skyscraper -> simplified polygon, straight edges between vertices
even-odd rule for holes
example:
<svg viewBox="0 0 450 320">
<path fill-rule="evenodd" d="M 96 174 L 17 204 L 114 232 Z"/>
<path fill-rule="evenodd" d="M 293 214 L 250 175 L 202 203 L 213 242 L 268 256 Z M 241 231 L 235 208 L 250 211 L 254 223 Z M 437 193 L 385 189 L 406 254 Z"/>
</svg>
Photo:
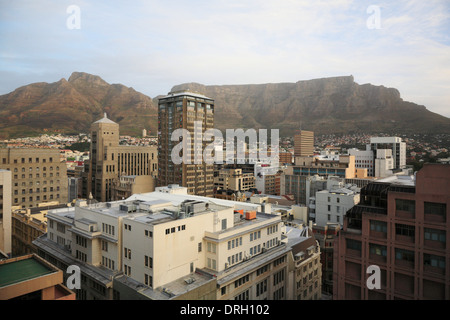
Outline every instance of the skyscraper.
<svg viewBox="0 0 450 320">
<path fill-rule="evenodd" d="M 170 184 L 178 184 L 188 188 L 188 193 L 203 196 L 213 197 L 214 179 L 214 165 L 205 163 L 204 159 L 197 161 L 201 155 L 198 150 L 194 150 L 193 146 L 194 142 L 204 150 L 206 145 L 211 141 L 205 141 L 194 133 L 195 128 L 201 129 L 202 136 L 205 131 L 214 127 L 214 100 L 203 95 L 191 92 L 182 91 L 180 92 L 172 92 L 159 100 L 158 111 L 158 161 L 159 165 L 158 180 L 158 186 L 166 186 Z M 192 144 L 188 146 L 187 150 L 182 150 L 184 158 L 188 158 L 192 161 L 184 161 L 181 163 L 175 163 L 171 153 L 174 147 L 182 141 L 182 137 L 177 141 L 172 141 L 172 135 L 176 129 L 183 129 L 188 130 Z"/>
<path fill-rule="evenodd" d="M 314 152 L 314 132 L 310 131 L 300 130 L 300 133 L 295 135 L 294 138 L 294 155 L 295 157 L 304 156 L 312 156 Z"/>
<path fill-rule="evenodd" d="M 125 146 L 119 145 L 119 126 L 120 125 L 107 118 L 106 112 L 103 118 L 93 123 L 91 127 L 91 144 L 90 163 L 89 167 L 90 173 L 90 185 L 87 190 L 91 190 L 92 196 L 98 201 L 106 202 L 104 201 L 119 200 L 114 198 L 115 190 L 120 183 L 120 176 L 129 175 L 134 175 L 156 177 L 157 165 L 156 146 L 147 146 L 143 147 L 137 146 Z"/>
</svg>

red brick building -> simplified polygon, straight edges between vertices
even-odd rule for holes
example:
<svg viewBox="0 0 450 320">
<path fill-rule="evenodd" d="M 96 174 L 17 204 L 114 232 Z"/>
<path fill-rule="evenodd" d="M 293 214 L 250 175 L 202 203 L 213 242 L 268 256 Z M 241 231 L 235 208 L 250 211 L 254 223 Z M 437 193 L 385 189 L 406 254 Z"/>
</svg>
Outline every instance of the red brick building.
<svg viewBox="0 0 450 320">
<path fill-rule="evenodd" d="M 398 178 L 391 181 L 387 179 L 369 184 L 361 190 L 361 202 L 348 211 L 342 228 L 336 240 L 334 254 L 333 299 L 360 299 L 364 300 L 379 299 L 421 299 L 450 299 L 450 226 L 450 165 L 426 164 L 416 175 L 415 180 L 405 180 Z M 380 289 L 369 289 L 366 282 L 373 273 L 367 273 L 367 269 L 371 264 L 380 267 Z"/>
</svg>

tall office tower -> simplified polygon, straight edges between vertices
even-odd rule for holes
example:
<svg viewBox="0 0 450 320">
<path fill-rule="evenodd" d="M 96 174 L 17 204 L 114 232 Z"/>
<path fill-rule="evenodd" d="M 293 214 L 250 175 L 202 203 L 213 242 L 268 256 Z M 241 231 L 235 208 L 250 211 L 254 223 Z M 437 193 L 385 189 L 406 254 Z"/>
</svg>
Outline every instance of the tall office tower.
<svg viewBox="0 0 450 320">
<path fill-rule="evenodd" d="M 91 126 L 91 143 L 90 156 L 91 188 L 92 196 L 99 201 L 109 201 L 112 197 L 113 180 L 116 178 L 118 169 L 116 163 L 117 159 L 114 159 L 115 153 L 111 152 L 108 152 L 110 148 L 118 147 L 119 143 L 119 125 L 107 118 L 106 112 L 103 118 L 95 122 Z"/>
<path fill-rule="evenodd" d="M 344 299 L 368 300 L 375 299 L 388 300 L 401 299 L 405 300 L 450 299 L 449 265 L 450 257 L 449 245 L 450 215 L 450 165 L 432 164 L 425 164 L 423 168 L 417 172 L 415 179 L 410 176 L 396 176 L 378 180 L 361 189 L 361 202 L 348 211 L 344 219 L 344 224 L 334 244 L 334 274 L 333 299 Z M 378 271 L 369 270 L 375 266 Z M 380 288 L 375 287 L 378 283 Z"/>
<path fill-rule="evenodd" d="M 305 156 L 312 156 L 314 152 L 314 132 L 310 131 L 300 130 L 300 133 L 295 135 L 294 138 L 294 157 Z"/>
<path fill-rule="evenodd" d="M 12 223 L 11 210 L 11 172 L 9 171 L 0 169 L 0 257 L 2 252 L 5 256 L 11 254 L 12 250 L 11 239 L 11 227 Z"/>
<path fill-rule="evenodd" d="M 11 171 L 12 177 L 12 200 L 11 205 L 23 208 L 35 207 L 44 202 L 53 201 L 57 201 L 60 203 L 67 203 L 68 197 L 68 187 L 67 168 L 65 163 L 60 161 L 60 151 L 56 149 L 26 148 L 0 148 L 0 169 L 5 169 Z"/>
<path fill-rule="evenodd" d="M 394 170 L 399 170 L 405 168 L 406 164 L 406 143 L 401 141 L 403 140 L 399 137 L 372 137 L 370 140 L 370 150 L 374 151 L 374 155 L 376 155 L 378 149 L 392 149 L 392 156 L 393 160 Z"/>
<path fill-rule="evenodd" d="M 213 197 L 214 179 L 214 164 L 206 164 L 200 152 L 213 141 L 202 141 L 202 137 L 194 133 L 196 127 L 202 136 L 205 131 L 214 127 L 214 100 L 200 94 L 186 91 L 172 92 L 159 100 L 158 111 L 158 164 L 159 162 L 158 186 L 166 186 L 172 184 L 178 184 L 188 188 L 188 193 L 203 196 Z M 174 147 L 181 143 L 182 138 L 177 141 L 172 141 L 172 135 L 176 129 L 184 129 L 189 132 L 191 144 L 187 146 L 186 150 L 182 150 L 184 158 L 190 161 L 184 160 L 180 163 L 172 158 L 171 154 Z M 194 144 L 197 143 L 196 146 L 201 146 L 201 150 L 196 150 Z"/>
<path fill-rule="evenodd" d="M 117 200 L 114 195 L 117 194 L 116 189 L 120 187 L 120 177 L 128 175 L 146 176 L 150 179 L 156 178 L 157 164 L 156 146 L 135 146 L 119 145 L 119 125 L 107 118 L 106 112 L 103 118 L 93 123 L 91 127 L 91 154 L 89 166 L 89 184 L 88 189 L 92 194 L 93 198 L 101 202 Z M 150 182 L 152 186 L 155 184 Z"/>
</svg>

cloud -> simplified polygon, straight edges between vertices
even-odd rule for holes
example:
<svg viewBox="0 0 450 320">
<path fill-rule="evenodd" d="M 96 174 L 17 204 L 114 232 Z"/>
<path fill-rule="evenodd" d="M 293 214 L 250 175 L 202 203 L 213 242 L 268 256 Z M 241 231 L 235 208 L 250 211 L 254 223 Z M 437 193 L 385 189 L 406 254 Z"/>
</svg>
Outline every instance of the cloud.
<svg viewBox="0 0 450 320">
<path fill-rule="evenodd" d="M 0 81 L 0 93 L 6 93 L 33 80 L 52 82 L 68 76 L 74 71 L 83 71 L 99 75 L 110 83 L 122 83 L 152 97 L 167 93 L 173 85 L 192 81 L 208 84 L 226 84 L 280 82 L 293 82 L 315 78 L 353 74 L 357 82 L 397 87 L 404 99 L 425 105 L 431 110 L 449 116 L 450 57 L 449 22 L 450 4 L 446 1 L 384 1 L 379 2 L 342 0 L 338 1 L 269 0 L 261 1 L 254 0 L 134 1 L 67 1 L 48 1 L 2 2 L 0 13 L 0 75 L 3 80 L 7 76 L 11 81 Z M 81 11 L 81 30 L 69 30 L 66 25 L 68 5 L 77 4 Z M 371 4 L 380 7 L 381 29 L 369 29 L 366 24 L 371 14 L 366 11 Z"/>
</svg>

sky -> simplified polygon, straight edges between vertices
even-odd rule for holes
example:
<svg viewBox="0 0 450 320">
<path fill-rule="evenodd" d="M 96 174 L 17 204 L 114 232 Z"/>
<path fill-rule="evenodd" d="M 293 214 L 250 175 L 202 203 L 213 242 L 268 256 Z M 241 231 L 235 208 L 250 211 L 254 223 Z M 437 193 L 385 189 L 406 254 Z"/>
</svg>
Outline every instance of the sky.
<svg viewBox="0 0 450 320">
<path fill-rule="evenodd" d="M 320 78 L 353 75 L 355 82 L 361 84 L 369 83 L 399 89 L 402 99 L 426 106 L 428 110 L 450 117 L 450 0 L 379 1 L 351 0 L 160 0 L 136 1 L 22 0 L 0 0 L 0 95 L 9 93 L 19 87 L 36 82 L 55 82 L 63 78 L 68 79 L 72 72 L 85 72 L 99 76 L 109 83 L 120 83 L 152 97 L 167 94 L 175 84 L 195 82 L 207 85 L 251 84 L 291 82 Z"/>
</svg>

